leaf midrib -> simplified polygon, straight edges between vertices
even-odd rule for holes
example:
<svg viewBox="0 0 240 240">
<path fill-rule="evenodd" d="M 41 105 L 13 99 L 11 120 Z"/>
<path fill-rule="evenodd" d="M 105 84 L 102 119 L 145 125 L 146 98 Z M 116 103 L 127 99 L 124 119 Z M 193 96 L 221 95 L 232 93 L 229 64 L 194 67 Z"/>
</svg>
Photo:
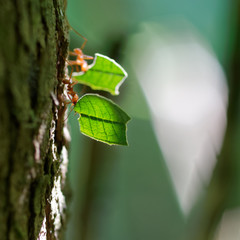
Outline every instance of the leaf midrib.
<svg viewBox="0 0 240 240">
<path fill-rule="evenodd" d="M 88 71 L 89 72 L 93 71 L 94 72 L 98 72 L 107 74 L 111 75 L 115 75 L 123 77 L 126 75 L 124 74 L 117 73 L 105 71 L 93 69 L 90 68 Z M 82 76 L 84 76 L 83 74 Z"/>
<path fill-rule="evenodd" d="M 125 122 L 120 122 L 119 120 L 119 122 L 115 120 L 108 120 L 103 118 L 99 118 L 94 116 L 92 116 L 82 113 L 80 113 L 81 117 L 85 117 L 90 118 L 94 120 L 103 121 L 107 123 L 112 123 L 121 124 L 125 124 Z"/>
</svg>

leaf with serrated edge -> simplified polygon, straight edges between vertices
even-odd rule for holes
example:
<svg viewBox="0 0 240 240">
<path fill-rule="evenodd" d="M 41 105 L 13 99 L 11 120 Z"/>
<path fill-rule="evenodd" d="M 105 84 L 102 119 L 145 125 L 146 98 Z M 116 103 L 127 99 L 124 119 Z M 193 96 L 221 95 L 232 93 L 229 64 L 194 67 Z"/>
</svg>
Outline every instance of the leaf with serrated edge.
<svg viewBox="0 0 240 240">
<path fill-rule="evenodd" d="M 130 118 L 122 109 L 110 100 L 104 97 L 100 96 L 96 94 L 86 94 L 75 104 L 74 108 L 75 112 L 80 113 L 79 121 L 80 127 L 80 131 L 84 134 L 96 140 L 106 143 L 110 145 L 128 145 L 126 136 L 126 132 L 127 128 L 126 125 Z"/>
<path fill-rule="evenodd" d="M 126 71 L 114 60 L 108 57 L 101 54 L 96 53 L 95 56 L 93 63 L 90 65 L 88 71 L 84 72 L 75 72 L 72 74 L 72 78 L 76 81 L 82 84 L 88 85 L 90 87 L 95 90 L 103 90 L 109 92 L 113 95 L 118 95 L 119 93 L 119 88 L 124 81 L 127 77 L 128 75 Z"/>
</svg>

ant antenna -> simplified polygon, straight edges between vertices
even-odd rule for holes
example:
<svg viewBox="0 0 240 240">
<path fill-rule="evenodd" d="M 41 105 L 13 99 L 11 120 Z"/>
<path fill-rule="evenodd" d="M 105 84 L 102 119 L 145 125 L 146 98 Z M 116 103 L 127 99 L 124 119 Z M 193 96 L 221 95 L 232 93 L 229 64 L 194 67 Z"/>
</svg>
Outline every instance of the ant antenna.
<svg viewBox="0 0 240 240">
<path fill-rule="evenodd" d="M 66 17 L 67 24 L 71 30 L 72 30 L 79 36 L 84 39 L 84 41 L 80 48 L 82 50 L 83 50 L 88 40 L 87 38 L 86 38 L 75 29 L 71 26 L 67 18 Z"/>
</svg>

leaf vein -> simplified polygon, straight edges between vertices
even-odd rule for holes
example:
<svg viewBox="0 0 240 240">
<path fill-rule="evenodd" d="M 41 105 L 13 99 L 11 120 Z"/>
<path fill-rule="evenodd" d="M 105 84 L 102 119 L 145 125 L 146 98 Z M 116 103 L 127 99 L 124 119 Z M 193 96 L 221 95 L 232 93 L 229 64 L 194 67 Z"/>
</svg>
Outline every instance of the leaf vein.
<svg viewBox="0 0 240 240">
<path fill-rule="evenodd" d="M 108 123 L 112 123 L 120 125 L 123 125 L 123 123 L 117 121 L 104 119 L 99 118 L 85 114 L 81 114 L 82 117 L 86 117 L 94 120 L 98 120 L 96 121 L 102 120 L 104 122 Z"/>
<path fill-rule="evenodd" d="M 95 72 L 99 72 L 99 73 L 112 75 L 123 76 L 123 77 L 126 75 L 123 74 L 111 72 L 109 71 L 110 72 L 106 71 L 93 69 L 89 69 L 88 72 L 92 72 L 90 71 Z"/>
</svg>

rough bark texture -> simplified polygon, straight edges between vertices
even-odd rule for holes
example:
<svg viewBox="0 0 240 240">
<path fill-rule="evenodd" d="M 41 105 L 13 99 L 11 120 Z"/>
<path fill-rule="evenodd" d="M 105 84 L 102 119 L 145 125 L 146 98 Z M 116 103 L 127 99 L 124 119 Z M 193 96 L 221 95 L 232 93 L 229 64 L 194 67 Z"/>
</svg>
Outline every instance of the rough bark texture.
<svg viewBox="0 0 240 240">
<path fill-rule="evenodd" d="M 64 180 L 66 157 L 67 152 L 63 135 L 63 118 L 64 108 L 61 98 L 63 87 L 60 79 L 64 77 L 64 68 L 68 45 L 68 29 L 66 23 L 63 2 L 59 0 L 12 0 L 6 1 L 0 0 L 0 113 L 0 240 L 35 239 L 61 239 L 61 233 L 60 229 L 64 205 L 64 199 L 61 190 Z"/>
</svg>

